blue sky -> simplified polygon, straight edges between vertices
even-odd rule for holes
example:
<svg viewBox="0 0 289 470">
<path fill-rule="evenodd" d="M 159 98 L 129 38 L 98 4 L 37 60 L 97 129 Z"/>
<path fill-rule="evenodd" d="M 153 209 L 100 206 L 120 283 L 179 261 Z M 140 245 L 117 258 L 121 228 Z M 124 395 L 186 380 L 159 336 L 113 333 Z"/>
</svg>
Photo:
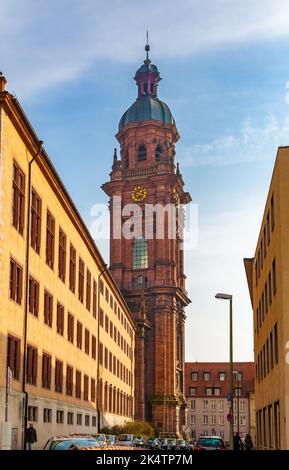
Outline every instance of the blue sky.
<svg viewBox="0 0 289 470">
<path fill-rule="evenodd" d="M 289 145 L 289 109 L 286 99 L 286 85 L 289 80 L 289 5 L 287 1 L 259 0 L 238 2 L 225 0 L 179 0 L 177 9 L 174 0 L 145 1 L 53 0 L 1 0 L 0 35 L 0 66 L 8 80 L 8 89 L 16 94 L 21 102 L 85 220 L 91 225 L 90 209 L 96 202 L 107 201 L 99 186 L 107 180 L 111 165 L 118 122 L 122 114 L 136 97 L 136 87 L 132 78 L 144 58 L 145 30 L 150 29 L 151 59 L 157 64 L 163 78 L 159 87 L 159 96 L 171 107 L 181 138 L 177 146 L 177 157 L 186 185 L 199 209 L 199 245 L 186 256 L 187 286 L 192 302 L 187 311 L 186 358 L 191 361 L 228 360 L 228 305 L 213 299 L 216 291 L 228 291 L 234 294 L 235 360 L 249 360 L 253 359 L 252 316 L 242 259 L 253 254 L 268 186 L 278 145 Z M 107 243 L 102 243 L 100 247 L 107 259 Z"/>
</svg>

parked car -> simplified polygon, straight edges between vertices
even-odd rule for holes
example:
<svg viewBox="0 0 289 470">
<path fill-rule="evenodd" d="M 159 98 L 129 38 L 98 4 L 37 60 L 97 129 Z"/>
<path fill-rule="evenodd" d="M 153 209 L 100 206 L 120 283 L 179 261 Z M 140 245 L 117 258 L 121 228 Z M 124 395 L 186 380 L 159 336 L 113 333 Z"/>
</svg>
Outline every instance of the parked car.
<svg viewBox="0 0 289 470">
<path fill-rule="evenodd" d="M 194 448 L 194 450 L 227 450 L 227 448 L 223 440 L 220 436 L 203 436 L 198 439 L 198 440 Z"/>
<path fill-rule="evenodd" d="M 155 438 L 152 438 L 148 440 L 145 444 L 145 446 L 149 448 L 150 449 L 159 449 L 160 447 L 160 443 L 159 439 Z"/>
<path fill-rule="evenodd" d="M 135 437 L 134 441 L 134 445 L 137 447 L 141 447 L 144 446 L 145 441 L 143 437 L 139 436 Z"/>
<path fill-rule="evenodd" d="M 135 436 L 132 434 L 121 434 L 117 436 L 115 445 L 126 446 L 134 446 Z"/>
<path fill-rule="evenodd" d="M 86 436 L 87 437 L 81 436 L 54 436 L 49 439 L 44 446 L 44 450 L 69 450 L 70 448 L 81 447 L 100 447 L 100 443 L 94 438 Z"/>
<path fill-rule="evenodd" d="M 116 442 L 116 436 L 114 435 L 106 435 L 106 442 L 108 446 L 114 446 Z"/>
<path fill-rule="evenodd" d="M 92 437 L 96 439 L 99 442 L 101 446 L 105 446 L 107 445 L 107 441 L 106 436 L 105 434 L 100 434 L 101 433 L 97 434 L 92 434 Z"/>
<path fill-rule="evenodd" d="M 187 441 L 183 439 L 179 439 L 177 442 L 177 445 L 178 449 L 183 450 L 189 449 L 189 445 Z"/>
</svg>

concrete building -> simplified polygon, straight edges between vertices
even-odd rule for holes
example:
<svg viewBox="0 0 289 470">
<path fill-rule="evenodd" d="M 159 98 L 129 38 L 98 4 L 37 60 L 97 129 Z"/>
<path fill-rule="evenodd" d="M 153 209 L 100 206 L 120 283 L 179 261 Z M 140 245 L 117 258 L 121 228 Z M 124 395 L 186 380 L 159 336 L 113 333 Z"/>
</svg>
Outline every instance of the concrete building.
<svg viewBox="0 0 289 470">
<path fill-rule="evenodd" d="M 158 98 L 157 88 L 161 78 L 157 68 L 148 57 L 149 46 L 146 45 L 147 57 L 134 76 L 138 91 L 137 99 L 122 116 L 116 137 L 120 143 L 121 151 L 120 160 L 115 153 L 109 181 L 102 186 L 110 200 L 111 234 L 110 268 L 133 314 L 138 326 L 136 341 L 136 418 L 151 422 L 158 431 L 181 435 L 185 423 L 184 368 L 184 348 L 185 308 L 190 301 L 186 292 L 182 243 L 181 206 L 188 204 L 191 200 L 189 193 L 184 190 L 184 181 L 175 160 L 175 145 L 179 136 L 173 116 L 168 106 Z M 114 204 L 115 198 L 119 198 L 121 208 L 132 210 L 132 204 L 138 205 L 138 213 L 146 216 L 148 208 L 154 207 L 154 212 L 147 226 L 148 219 L 139 221 L 140 233 L 132 238 L 122 234 L 119 238 L 113 236 L 118 220 Z M 161 217 L 156 208 L 162 209 L 170 207 L 170 214 L 175 214 L 175 223 L 169 224 L 170 219 L 167 212 L 163 219 L 164 232 L 160 235 L 156 230 Z M 122 213 L 122 222 L 124 227 L 130 213 Z M 151 227 L 151 235 L 146 234 Z M 175 236 L 170 234 L 175 228 Z"/>
<path fill-rule="evenodd" d="M 185 364 L 186 396 L 188 407 L 188 430 L 191 436 L 196 439 L 201 435 L 219 435 L 228 443 L 230 439 L 229 434 L 230 425 L 227 418 L 230 406 L 227 397 L 230 390 L 230 367 L 229 363 L 204 363 L 194 362 Z M 240 363 L 234 363 L 234 389 L 233 410 L 234 432 L 239 431 L 241 437 L 244 437 L 253 430 L 253 424 L 251 418 L 252 408 L 254 405 L 252 392 L 254 392 L 254 363 L 248 362 L 242 362 Z M 254 439 L 254 435 L 250 436 Z"/>
<path fill-rule="evenodd" d="M 264 211 L 254 257 L 245 259 L 245 266 L 253 311 L 254 323 L 254 347 L 256 370 L 256 419 L 257 441 L 259 449 L 289 449 L 289 366 L 286 360 L 286 349 L 288 345 L 289 318 L 288 314 L 289 302 L 289 224 L 288 216 L 289 210 L 289 147 L 280 147 L 278 150 Z"/>
<path fill-rule="evenodd" d="M 1 73 L 0 78 L 0 411 L 1 433 L 0 440 L 2 448 L 21 448 L 23 441 L 23 431 L 28 421 L 33 422 L 38 434 L 37 447 L 41 448 L 49 436 L 61 433 L 76 432 L 96 432 L 102 425 L 122 423 L 134 417 L 135 323 L 120 292 L 69 195 L 17 99 L 5 90 L 6 80 Z"/>
</svg>

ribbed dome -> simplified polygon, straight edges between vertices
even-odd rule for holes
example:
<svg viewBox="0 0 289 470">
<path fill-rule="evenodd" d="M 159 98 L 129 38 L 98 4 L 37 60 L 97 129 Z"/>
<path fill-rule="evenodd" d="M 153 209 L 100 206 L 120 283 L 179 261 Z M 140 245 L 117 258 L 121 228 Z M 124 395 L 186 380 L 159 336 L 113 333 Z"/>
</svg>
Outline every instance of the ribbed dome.
<svg viewBox="0 0 289 470">
<path fill-rule="evenodd" d="M 145 121 L 150 120 L 157 120 L 166 123 L 175 125 L 175 121 L 169 108 L 165 103 L 156 98 L 149 95 L 145 95 L 135 101 L 131 107 L 124 113 L 119 123 L 119 131 L 128 123 Z"/>
</svg>

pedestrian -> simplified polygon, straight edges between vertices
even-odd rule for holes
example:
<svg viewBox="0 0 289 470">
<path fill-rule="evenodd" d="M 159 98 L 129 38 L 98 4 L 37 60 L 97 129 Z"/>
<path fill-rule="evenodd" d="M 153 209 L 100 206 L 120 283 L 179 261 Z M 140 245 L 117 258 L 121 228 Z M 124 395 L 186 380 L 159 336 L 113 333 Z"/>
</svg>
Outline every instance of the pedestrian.
<svg viewBox="0 0 289 470">
<path fill-rule="evenodd" d="M 244 444 L 245 450 L 252 450 L 254 447 L 252 439 L 250 435 L 248 433 L 245 438 Z"/>
<path fill-rule="evenodd" d="M 238 432 L 236 432 L 234 436 L 233 447 L 234 450 L 243 450 L 243 445 L 242 441 Z"/>
<path fill-rule="evenodd" d="M 28 445 L 28 450 L 32 450 L 32 443 L 33 445 L 36 441 L 37 443 L 37 434 L 35 428 L 34 428 L 32 423 L 30 423 L 29 428 L 26 429 L 26 431 L 25 440 Z"/>
</svg>

